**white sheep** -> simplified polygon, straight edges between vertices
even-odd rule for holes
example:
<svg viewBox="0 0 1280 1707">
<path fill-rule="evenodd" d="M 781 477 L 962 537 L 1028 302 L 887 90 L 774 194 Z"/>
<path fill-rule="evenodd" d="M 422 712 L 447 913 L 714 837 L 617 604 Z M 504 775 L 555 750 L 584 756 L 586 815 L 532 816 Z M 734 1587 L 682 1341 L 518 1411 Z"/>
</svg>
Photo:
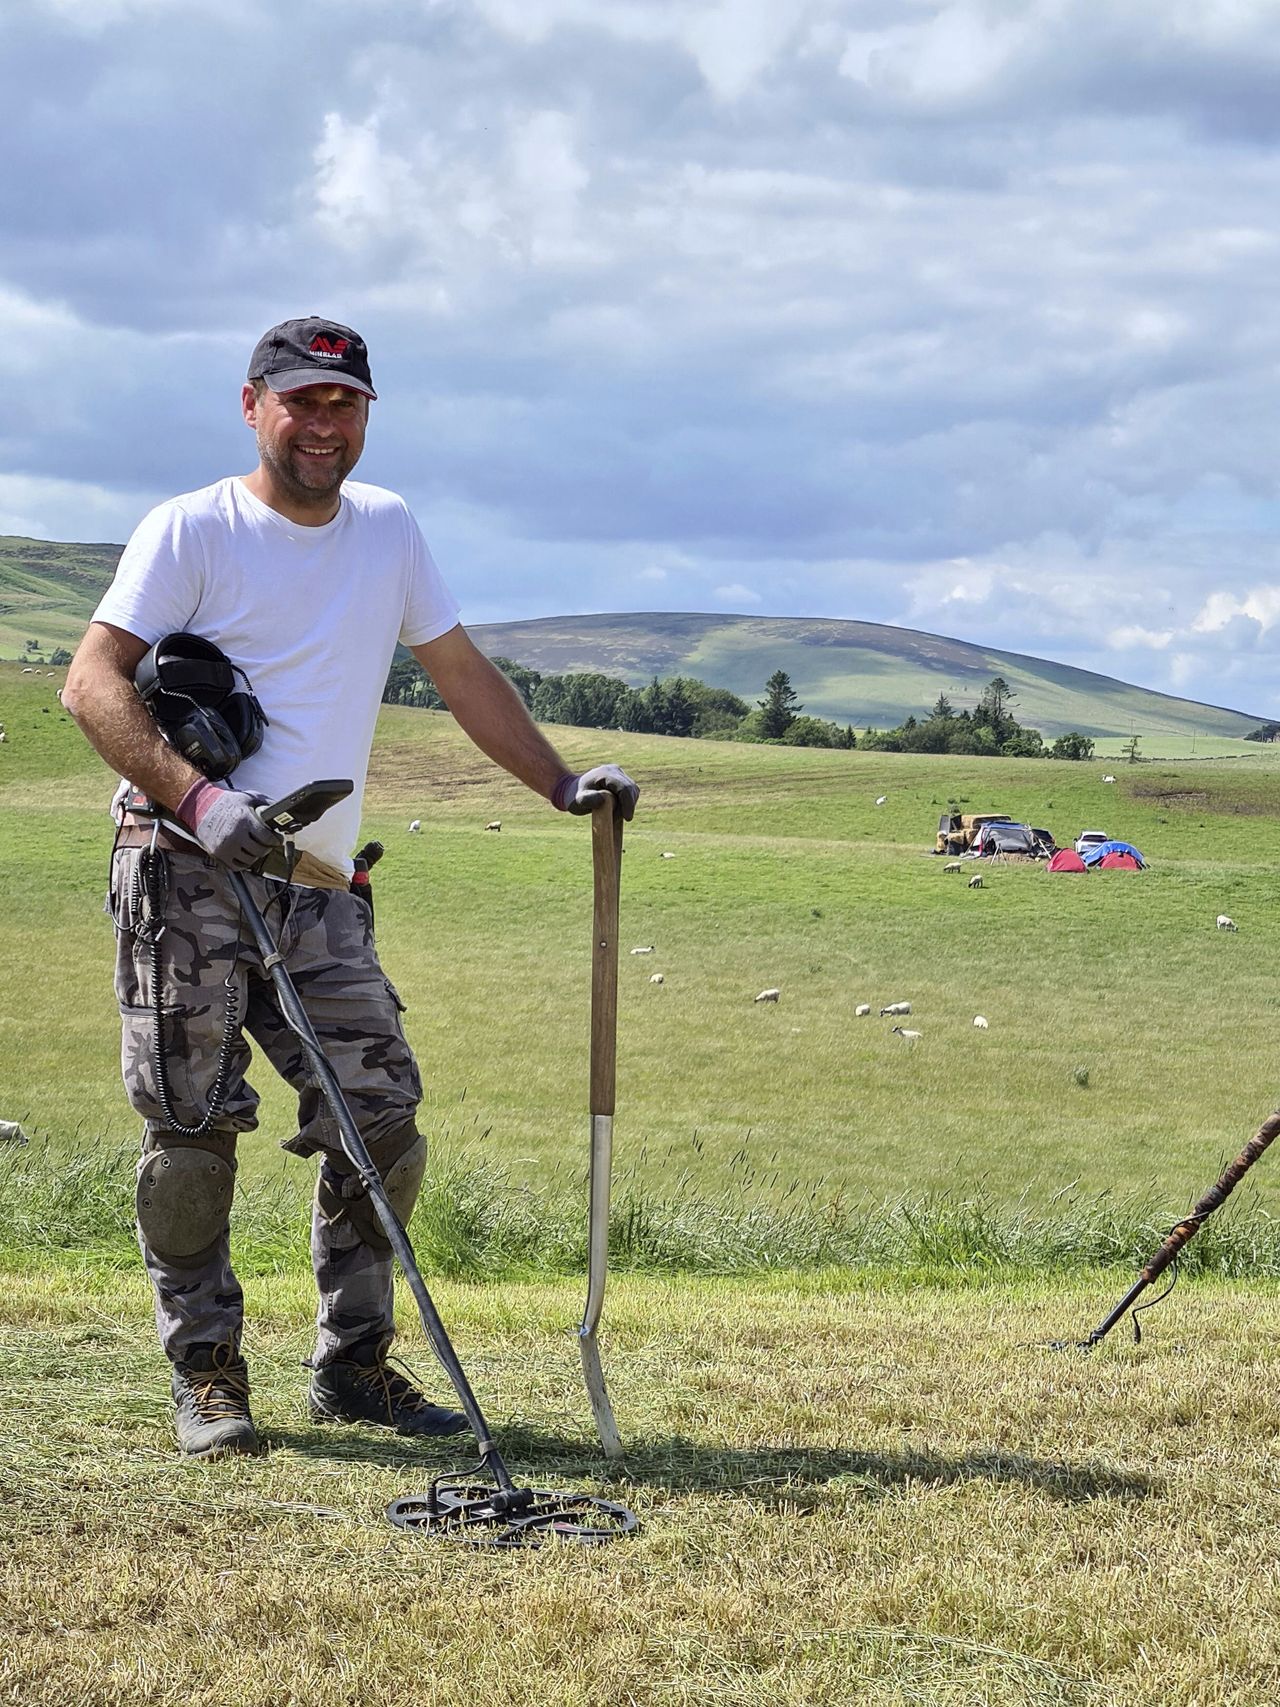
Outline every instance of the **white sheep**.
<svg viewBox="0 0 1280 1707">
<path fill-rule="evenodd" d="M 1116 780 L 1115 775 L 1104 775 L 1103 780 L 1104 784 L 1114 784 Z"/>
<path fill-rule="evenodd" d="M 920 1039 L 923 1034 L 919 1031 L 896 1026 L 891 1028 L 893 1033 L 900 1035 L 907 1042 L 912 1043 Z"/>
<path fill-rule="evenodd" d="M 29 1142 L 28 1136 L 18 1122 L 0 1120 L 0 1142 L 7 1142 L 24 1145 Z"/>
<path fill-rule="evenodd" d="M 858 1017 L 864 1017 L 870 1015 L 871 1011 L 870 1004 L 863 1003 L 857 1006 L 854 1013 Z"/>
<path fill-rule="evenodd" d="M 421 829 L 421 819 L 414 819 L 408 826 L 408 833 L 419 833 Z"/>
<path fill-rule="evenodd" d="M 776 1003 L 779 999 L 781 991 L 779 987 L 773 987 L 762 990 L 754 999 L 755 1002 L 772 1002 Z"/>
<path fill-rule="evenodd" d="M 975 889 L 983 887 L 983 877 L 981 873 L 977 873 L 969 878 L 967 887 L 971 889 Z"/>
<path fill-rule="evenodd" d="M 1238 927 L 1230 917 L 1224 914 L 1218 914 L 1216 921 L 1216 928 L 1220 930 L 1236 931 Z"/>
<path fill-rule="evenodd" d="M 662 985 L 665 981 L 664 974 L 656 973 L 650 976 L 649 981 L 652 984 Z"/>
<path fill-rule="evenodd" d="M 879 807 L 883 806 L 887 801 L 887 796 L 879 796 L 875 801 L 875 805 Z"/>
<path fill-rule="evenodd" d="M 486 824 L 485 830 L 488 831 L 500 832 L 502 826 L 500 821 L 493 821 Z"/>
<path fill-rule="evenodd" d="M 897 1016 L 905 1016 L 911 1013 L 911 1002 L 897 1002 L 880 1009 L 880 1018 L 888 1015 Z"/>
<path fill-rule="evenodd" d="M 645 955 L 652 954 L 655 950 L 655 945 L 648 945 L 635 947 L 629 952 L 633 955 Z"/>
<path fill-rule="evenodd" d="M 951 873 L 955 873 L 962 870 L 962 865 L 961 861 L 958 860 L 947 863 L 943 868 L 944 872 Z"/>
<path fill-rule="evenodd" d="M 989 1023 L 987 1019 L 981 1015 L 976 1015 L 973 1020 L 973 1027 L 979 1029 L 989 1029 Z"/>
<path fill-rule="evenodd" d="M 665 860 L 675 857 L 674 853 L 667 851 L 663 851 L 659 857 Z"/>
</svg>

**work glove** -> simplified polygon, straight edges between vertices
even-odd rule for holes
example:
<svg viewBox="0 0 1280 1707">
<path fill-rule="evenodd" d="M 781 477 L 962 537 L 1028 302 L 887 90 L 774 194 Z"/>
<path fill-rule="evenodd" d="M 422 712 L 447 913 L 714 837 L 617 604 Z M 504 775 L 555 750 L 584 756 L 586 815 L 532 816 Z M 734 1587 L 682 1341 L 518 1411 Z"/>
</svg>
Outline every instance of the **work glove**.
<svg viewBox="0 0 1280 1707">
<path fill-rule="evenodd" d="M 578 775 L 568 774 L 556 785 L 551 798 L 557 809 L 579 815 L 589 814 L 605 802 L 610 795 L 614 797 L 624 820 L 632 821 L 640 791 L 639 786 L 618 766 L 604 763 Z"/>
<path fill-rule="evenodd" d="M 205 851 L 221 864 L 232 870 L 252 870 L 270 853 L 282 848 L 281 838 L 260 818 L 259 808 L 269 803 L 261 793 L 235 791 L 203 778 L 191 787 L 178 806 L 177 816 L 192 831 Z"/>
</svg>

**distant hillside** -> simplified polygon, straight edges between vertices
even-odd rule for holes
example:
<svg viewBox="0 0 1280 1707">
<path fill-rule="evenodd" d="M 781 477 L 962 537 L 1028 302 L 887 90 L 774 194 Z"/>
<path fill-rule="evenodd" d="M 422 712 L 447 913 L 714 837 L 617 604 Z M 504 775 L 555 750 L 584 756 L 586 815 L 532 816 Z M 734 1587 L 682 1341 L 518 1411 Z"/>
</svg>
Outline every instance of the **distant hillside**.
<svg viewBox="0 0 1280 1707">
<path fill-rule="evenodd" d="M 639 686 L 656 675 L 686 674 L 732 690 L 754 704 L 774 670 L 786 670 L 806 712 L 859 727 L 893 727 L 912 714 L 918 717 L 945 692 L 957 710 L 972 708 L 991 677 L 1001 674 L 1015 691 L 1014 715 L 1049 737 L 1071 730 L 1107 736 L 1163 732 L 1243 737 L 1265 717 L 1168 696 L 1070 666 L 902 628 L 846 620 L 711 615 L 695 613 L 636 613 L 566 617 L 474 626 L 470 632 L 489 655 L 506 656 L 546 673 L 598 670 Z"/>
<path fill-rule="evenodd" d="M 18 658 L 34 638 L 45 657 L 61 646 L 71 651 L 77 646 L 100 595 L 110 581 L 123 547 L 109 544 L 66 544 L 0 535 L 0 658 Z"/>
<path fill-rule="evenodd" d="M 548 618 L 514 623 L 478 625 L 471 630 L 481 648 L 548 673 L 598 670 L 639 686 L 656 676 L 685 674 L 734 691 L 754 704 L 774 670 L 786 670 L 807 713 L 856 726 L 890 727 L 927 710 L 943 692 L 958 710 L 973 706 L 988 680 L 1002 674 L 1016 693 L 1014 715 L 1050 738 L 1073 728 L 1098 736 L 1169 733 L 1241 737 L 1263 722 L 1266 714 L 1251 714 L 1164 695 L 1074 667 L 902 628 L 846 620 L 712 615 L 695 613 L 631 613 Z M 66 544 L 0 536 L 0 658 L 17 658 L 33 638 L 46 656 L 59 646 L 74 650 L 121 553 L 118 545 Z"/>
</svg>

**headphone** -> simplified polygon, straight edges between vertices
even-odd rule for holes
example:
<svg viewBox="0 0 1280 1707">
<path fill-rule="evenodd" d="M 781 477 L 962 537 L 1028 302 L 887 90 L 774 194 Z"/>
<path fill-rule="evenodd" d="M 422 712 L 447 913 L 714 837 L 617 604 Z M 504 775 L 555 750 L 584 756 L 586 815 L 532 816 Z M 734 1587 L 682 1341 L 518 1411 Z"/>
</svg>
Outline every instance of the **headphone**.
<svg viewBox="0 0 1280 1707">
<path fill-rule="evenodd" d="M 221 780 L 260 748 L 267 720 L 243 670 L 232 663 L 218 647 L 196 635 L 180 631 L 162 637 L 143 657 L 134 676 L 136 688 L 169 743 L 209 779 Z"/>
</svg>

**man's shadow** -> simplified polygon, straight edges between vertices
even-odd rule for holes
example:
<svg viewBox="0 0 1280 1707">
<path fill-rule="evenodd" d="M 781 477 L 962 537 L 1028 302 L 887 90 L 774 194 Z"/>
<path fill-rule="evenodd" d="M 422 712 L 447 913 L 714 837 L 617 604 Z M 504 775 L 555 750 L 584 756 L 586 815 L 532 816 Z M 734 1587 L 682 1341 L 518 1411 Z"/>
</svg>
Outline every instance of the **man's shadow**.
<svg viewBox="0 0 1280 1707">
<path fill-rule="evenodd" d="M 551 1486 L 585 1482 L 607 1497 L 641 1485 L 668 1492 L 749 1497 L 756 1505 L 818 1506 L 829 1489 L 872 1500 L 887 1497 L 907 1486 L 943 1486 L 976 1480 L 1025 1486 L 1068 1504 L 1108 1498 L 1143 1499 L 1158 1491 L 1159 1483 L 1149 1475 L 1122 1470 L 1101 1462 L 1042 1459 L 994 1448 L 954 1454 L 908 1447 L 887 1451 L 795 1446 L 734 1448 L 678 1435 L 629 1438 L 624 1463 L 616 1468 L 604 1461 L 597 1441 L 579 1433 L 553 1434 L 511 1420 L 494 1431 L 504 1461 L 516 1485 Z M 273 1429 L 266 1431 L 270 1449 L 289 1449 L 303 1457 L 363 1463 L 401 1470 L 425 1486 L 437 1475 L 480 1473 L 467 1435 L 440 1440 L 413 1440 L 397 1436 L 379 1438 L 360 1428 L 336 1429 L 328 1425 L 307 1430 Z"/>
</svg>

